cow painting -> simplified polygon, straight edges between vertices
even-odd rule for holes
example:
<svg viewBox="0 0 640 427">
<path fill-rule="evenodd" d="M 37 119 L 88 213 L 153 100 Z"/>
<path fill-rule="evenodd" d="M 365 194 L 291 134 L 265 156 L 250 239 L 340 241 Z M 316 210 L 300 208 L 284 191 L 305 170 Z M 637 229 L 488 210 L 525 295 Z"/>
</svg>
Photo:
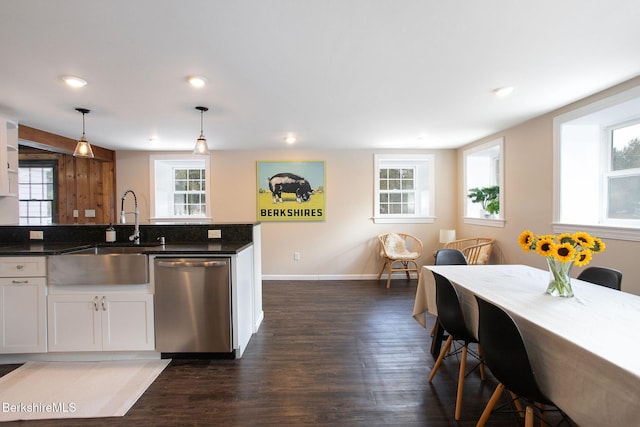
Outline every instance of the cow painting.
<svg viewBox="0 0 640 427">
<path fill-rule="evenodd" d="M 282 193 L 296 194 L 296 201 L 299 203 L 305 202 L 309 200 L 313 191 L 309 182 L 304 178 L 291 173 L 279 173 L 268 179 L 269 188 L 272 194 L 274 204 L 278 202 L 283 202 L 282 197 Z"/>
</svg>

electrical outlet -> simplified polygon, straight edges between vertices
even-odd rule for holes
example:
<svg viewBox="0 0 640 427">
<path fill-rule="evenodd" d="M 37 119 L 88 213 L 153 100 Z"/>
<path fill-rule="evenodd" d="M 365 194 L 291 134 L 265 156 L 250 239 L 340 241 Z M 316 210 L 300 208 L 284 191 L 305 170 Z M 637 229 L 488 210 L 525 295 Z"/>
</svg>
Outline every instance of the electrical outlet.
<svg viewBox="0 0 640 427">
<path fill-rule="evenodd" d="M 79 216 L 79 211 L 76 209 L 74 209 L 73 212 L 73 216 L 74 218 L 78 218 Z"/>
<path fill-rule="evenodd" d="M 211 239 L 217 238 L 217 239 L 221 238 L 221 230 L 217 229 L 211 229 L 213 230 L 208 230 L 208 238 Z"/>
<path fill-rule="evenodd" d="M 32 230 L 30 231 L 29 232 L 29 238 L 32 240 L 43 240 L 43 231 L 36 231 Z"/>
<path fill-rule="evenodd" d="M 300 261 L 301 259 L 301 253 L 299 252 L 294 252 L 294 260 L 296 261 Z"/>
<path fill-rule="evenodd" d="M 85 217 L 88 218 L 95 218 L 95 210 L 93 209 L 85 209 Z"/>
</svg>

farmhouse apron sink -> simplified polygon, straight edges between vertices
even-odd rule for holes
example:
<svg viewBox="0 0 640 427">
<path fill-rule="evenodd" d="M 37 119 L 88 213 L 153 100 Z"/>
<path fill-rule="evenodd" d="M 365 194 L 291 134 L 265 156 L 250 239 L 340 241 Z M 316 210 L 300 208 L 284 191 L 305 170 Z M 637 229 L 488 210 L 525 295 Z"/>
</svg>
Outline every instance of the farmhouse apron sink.
<svg viewBox="0 0 640 427">
<path fill-rule="evenodd" d="M 97 246 L 63 254 L 49 256 L 47 260 L 48 266 L 48 285 L 122 285 L 145 284 L 149 282 L 148 256 L 143 253 L 145 247 L 135 246 Z"/>
</svg>

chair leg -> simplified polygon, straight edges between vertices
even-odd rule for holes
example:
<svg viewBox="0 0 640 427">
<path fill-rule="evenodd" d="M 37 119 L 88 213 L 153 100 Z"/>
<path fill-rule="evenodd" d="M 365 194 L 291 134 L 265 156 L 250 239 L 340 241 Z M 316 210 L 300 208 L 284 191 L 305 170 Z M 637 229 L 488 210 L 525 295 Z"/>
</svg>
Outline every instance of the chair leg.
<svg viewBox="0 0 640 427">
<path fill-rule="evenodd" d="M 464 383 L 466 367 L 466 362 L 467 352 L 468 348 L 466 342 L 462 349 L 462 352 L 460 362 L 459 376 L 458 383 L 456 401 L 455 416 L 455 420 L 459 420 L 461 415 L 462 397 L 463 397 Z"/>
<path fill-rule="evenodd" d="M 485 425 L 489 418 L 493 409 L 499 400 L 504 389 L 504 385 L 501 383 L 499 383 L 486 406 L 481 416 L 476 425 L 476 427 L 482 427 Z"/>
<path fill-rule="evenodd" d="M 543 404 L 539 403 L 538 406 L 540 413 L 540 426 L 542 427 L 546 425 L 549 425 L 547 419 L 545 408 L 546 406 Z"/>
<path fill-rule="evenodd" d="M 534 411 L 532 407 L 527 405 L 526 409 L 525 420 L 525 427 L 534 427 Z"/>
<path fill-rule="evenodd" d="M 388 265 L 388 271 L 387 288 L 390 288 L 390 284 L 392 276 L 393 268 L 393 262 L 390 261 Z"/>
<path fill-rule="evenodd" d="M 440 353 L 437 360 L 436 361 L 428 379 L 429 382 L 431 382 L 442 362 L 442 361 L 449 350 L 450 347 L 453 340 L 453 337 L 450 335 L 447 340 Z"/>
<path fill-rule="evenodd" d="M 431 332 L 430 331 L 430 336 L 432 337 L 434 336 L 437 329 L 438 324 L 438 320 L 436 316 L 436 319 L 433 325 Z"/>
<path fill-rule="evenodd" d="M 519 400 L 518 401 L 518 396 L 513 392 L 510 391 L 510 394 L 513 401 L 514 406 L 515 406 L 517 411 L 521 418 L 525 416 L 525 411 L 522 406 Z"/>
<path fill-rule="evenodd" d="M 478 344 L 478 355 L 480 359 L 480 363 L 479 368 L 480 372 L 481 380 L 485 381 L 485 367 L 483 359 L 482 350 L 482 348 L 480 344 Z"/>
<path fill-rule="evenodd" d="M 388 260 L 385 259 L 385 261 L 378 275 L 377 281 L 378 279 L 379 281 L 381 277 L 384 272 L 386 267 L 387 267 Z"/>
</svg>

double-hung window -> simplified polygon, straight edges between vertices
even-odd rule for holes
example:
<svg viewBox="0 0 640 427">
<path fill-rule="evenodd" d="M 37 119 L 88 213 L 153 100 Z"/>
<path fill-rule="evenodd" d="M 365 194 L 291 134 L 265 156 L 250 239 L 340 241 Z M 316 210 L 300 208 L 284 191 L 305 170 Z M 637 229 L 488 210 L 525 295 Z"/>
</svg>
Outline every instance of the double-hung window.
<svg viewBox="0 0 640 427">
<path fill-rule="evenodd" d="M 374 158 L 375 169 L 374 184 L 374 222 L 401 223 L 414 223 L 433 222 L 434 178 L 433 155 L 415 154 L 410 155 L 402 154 L 376 154 Z"/>
<path fill-rule="evenodd" d="M 24 225 L 45 225 L 57 222 L 57 199 L 56 195 L 57 183 L 56 177 L 57 165 L 55 161 L 40 160 L 36 161 L 21 161 L 19 165 L 19 224 Z"/>
<path fill-rule="evenodd" d="M 603 176 L 603 185 L 606 195 L 606 212 L 601 213 L 609 222 L 622 224 L 639 225 L 640 219 L 640 119 L 634 122 L 610 127 L 605 130 L 605 137 L 608 159 L 605 172 Z"/>
<path fill-rule="evenodd" d="M 174 220 L 188 221 L 192 220 L 201 221 L 210 218 L 211 214 L 210 199 L 207 193 L 210 180 L 209 166 L 210 162 L 209 157 L 175 154 L 150 155 L 151 183 L 151 221 Z"/>
<path fill-rule="evenodd" d="M 504 181 L 503 164 L 504 138 L 499 138 L 463 151 L 464 185 L 464 222 L 473 224 L 500 227 L 504 226 Z"/>
<path fill-rule="evenodd" d="M 640 240 L 640 86 L 561 115 L 554 118 L 554 232 L 586 231 L 598 236 L 628 240 Z"/>
<path fill-rule="evenodd" d="M 176 216 L 189 216 L 202 215 L 206 214 L 206 188 L 205 169 L 195 165 L 192 167 L 172 167 L 173 185 L 173 214 Z"/>
</svg>

